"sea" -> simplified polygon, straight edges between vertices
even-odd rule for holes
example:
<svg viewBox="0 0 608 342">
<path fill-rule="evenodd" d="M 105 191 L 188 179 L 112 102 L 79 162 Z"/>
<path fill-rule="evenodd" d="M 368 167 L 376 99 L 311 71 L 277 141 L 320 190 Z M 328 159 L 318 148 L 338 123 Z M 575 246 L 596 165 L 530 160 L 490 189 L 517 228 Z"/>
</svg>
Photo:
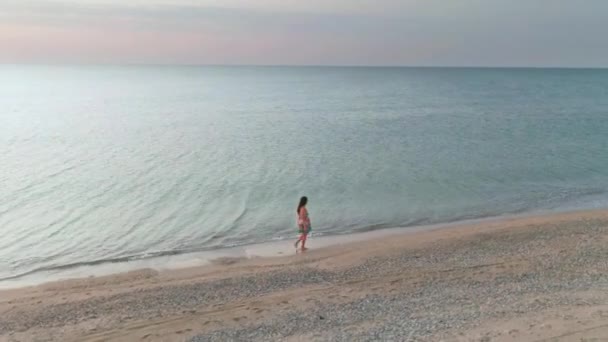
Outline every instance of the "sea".
<svg viewBox="0 0 608 342">
<path fill-rule="evenodd" d="M 300 196 L 308 196 L 313 236 L 341 235 L 381 229 L 414 227 L 509 215 L 608 207 L 608 69 L 328 67 L 107 66 L 2 65 L 0 69 L 0 280 L 16 279 L 41 272 L 199 252 L 274 241 L 291 244 L 297 233 L 296 208 Z"/>
</svg>

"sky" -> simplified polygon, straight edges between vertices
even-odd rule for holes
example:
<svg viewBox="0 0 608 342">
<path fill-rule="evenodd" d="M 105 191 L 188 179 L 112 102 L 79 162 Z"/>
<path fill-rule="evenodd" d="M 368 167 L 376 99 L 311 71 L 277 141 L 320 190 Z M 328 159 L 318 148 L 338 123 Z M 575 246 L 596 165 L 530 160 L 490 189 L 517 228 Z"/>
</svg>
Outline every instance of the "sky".
<svg viewBox="0 0 608 342">
<path fill-rule="evenodd" d="M 206 64 L 285 65 L 398 65 L 421 66 L 495 66 L 608 67 L 608 0 L 238 0 L 0 0 L 0 63 Z"/>
</svg>

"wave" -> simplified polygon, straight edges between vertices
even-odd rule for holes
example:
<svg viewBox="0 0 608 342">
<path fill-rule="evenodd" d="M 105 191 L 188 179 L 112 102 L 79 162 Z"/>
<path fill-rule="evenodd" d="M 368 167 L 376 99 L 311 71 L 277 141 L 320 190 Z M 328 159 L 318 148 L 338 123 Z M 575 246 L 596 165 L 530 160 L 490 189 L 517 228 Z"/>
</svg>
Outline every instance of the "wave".
<svg viewBox="0 0 608 342">
<path fill-rule="evenodd" d="M 0 277 L 0 281 L 16 280 L 28 276 L 39 273 L 60 271 L 72 269 L 80 267 L 85 267 L 96 266 L 104 264 L 121 263 L 125 263 L 133 261 L 142 260 L 193 253 L 219 250 L 227 248 L 238 247 L 248 245 L 251 243 L 244 242 L 242 243 L 235 243 L 218 246 L 195 248 L 188 248 L 139 254 L 120 257 L 99 259 L 95 260 L 70 263 L 61 265 L 49 266 L 37 268 L 24 272 L 10 276 L 4 277 Z"/>
<path fill-rule="evenodd" d="M 584 207 L 576 207 L 571 204 L 582 199 L 605 195 L 607 191 L 598 189 L 585 189 L 566 193 L 560 199 L 559 203 L 532 208 L 527 206 L 500 212 L 475 213 L 441 218 L 423 217 L 400 223 L 382 222 L 360 226 L 344 224 L 339 226 L 340 230 L 323 229 L 325 231 L 314 231 L 313 235 L 318 237 L 323 236 L 333 236 L 367 232 L 386 229 L 421 227 L 440 224 L 446 224 L 511 216 L 529 214 L 546 210 L 557 212 L 559 209 L 568 210 L 573 208 L 584 209 Z M 61 265 L 42 267 L 6 277 L 0 277 L 0 281 L 14 280 L 39 273 L 67 270 L 79 267 L 90 267 L 105 264 L 120 263 L 193 253 L 218 250 L 274 241 L 284 241 L 292 237 L 281 235 L 255 241 L 248 241 L 225 243 L 220 245 L 192 248 L 185 248 L 163 251 L 143 253 L 125 256 L 70 263 Z M 242 220 L 248 210 L 242 207 L 232 222 L 233 224 Z M 225 234 L 220 232 L 212 236 L 209 240 L 217 240 L 223 238 Z"/>
</svg>

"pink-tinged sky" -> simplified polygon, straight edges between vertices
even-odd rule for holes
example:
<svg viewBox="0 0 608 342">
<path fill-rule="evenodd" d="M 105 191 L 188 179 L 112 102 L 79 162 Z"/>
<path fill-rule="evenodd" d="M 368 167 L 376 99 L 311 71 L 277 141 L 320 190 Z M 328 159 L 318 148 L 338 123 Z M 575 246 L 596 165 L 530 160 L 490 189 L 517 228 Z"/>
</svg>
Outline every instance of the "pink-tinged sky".
<svg viewBox="0 0 608 342">
<path fill-rule="evenodd" d="M 0 0 L 0 63 L 101 63 L 198 64 L 427 65 L 533 66 L 608 66 L 608 1 L 602 0 L 266 0 Z"/>
</svg>

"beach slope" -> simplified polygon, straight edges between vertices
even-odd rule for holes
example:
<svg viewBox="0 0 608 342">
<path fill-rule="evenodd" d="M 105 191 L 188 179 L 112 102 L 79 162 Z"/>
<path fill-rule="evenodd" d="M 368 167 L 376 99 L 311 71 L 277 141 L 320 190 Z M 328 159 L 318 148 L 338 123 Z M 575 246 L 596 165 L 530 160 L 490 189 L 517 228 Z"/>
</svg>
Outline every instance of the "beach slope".
<svg viewBox="0 0 608 342">
<path fill-rule="evenodd" d="M 5 341 L 162 341 L 349 341 L 372 340 L 423 341 L 568 341 L 590 339 L 608 340 L 608 211 L 593 211 L 488 221 L 374 239 L 314 250 L 302 255 L 252 259 L 219 259 L 211 266 L 162 272 L 145 270 L 105 277 L 72 280 L 0 292 L 0 340 Z"/>
</svg>

